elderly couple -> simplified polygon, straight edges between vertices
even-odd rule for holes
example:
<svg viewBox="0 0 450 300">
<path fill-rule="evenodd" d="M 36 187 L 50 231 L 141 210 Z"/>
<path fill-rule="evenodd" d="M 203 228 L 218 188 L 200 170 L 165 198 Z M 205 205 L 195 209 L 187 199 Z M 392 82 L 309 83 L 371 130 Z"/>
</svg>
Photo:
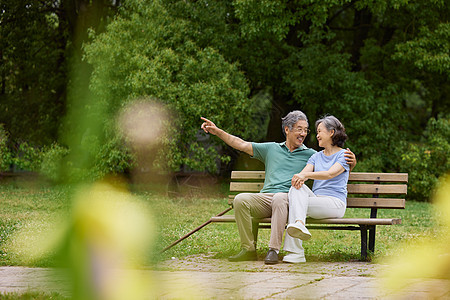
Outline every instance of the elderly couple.
<svg viewBox="0 0 450 300">
<path fill-rule="evenodd" d="M 344 126 L 338 119 L 332 116 L 326 116 L 316 121 L 317 139 L 320 147 L 325 148 L 319 152 L 306 147 L 303 143 L 309 131 L 308 119 L 302 111 L 292 111 L 282 118 L 282 129 L 287 141 L 280 143 L 271 142 L 265 143 L 253 143 L 245 141 L 222 130 L 207 118 L 201 118 L 204 122 L 201 127 L 205 132 L 216 135 L 231 147 L 244 152 L 259 160 L 265 164 L 265 179 L 263 189 L 258 193 L 243 193 L 236 195 L 234 201 L 235 217 L 241 241 L 241 251 L 236 255 L 229 257 L 229 261 L 244 261 L 257 260 L 254 238 L 252 232 L 252 217 L 261 218 L 272 217 L 271 232 L 268 252 L 264 260 L 265 264 L 275 264 L 279 262 L 278 253 L 281 247 L 285 225 L 288 220 L 287 232 L 284 243 L 284 250 L 289 253 L 283 257 L 283 262 L 294 263 L 306 262 L 301 240 L 307 240 L 312 236 L 305 226 L 306 216 L 318 219 L 343 217 L 346 209 L 347 184 L 349 173 L 356 164 L 355 155 L 348 149 L 342 148 L 347 137 Z M 304 183 L 309 179 L 315 180 L 311 191 Z"/>
</svg>

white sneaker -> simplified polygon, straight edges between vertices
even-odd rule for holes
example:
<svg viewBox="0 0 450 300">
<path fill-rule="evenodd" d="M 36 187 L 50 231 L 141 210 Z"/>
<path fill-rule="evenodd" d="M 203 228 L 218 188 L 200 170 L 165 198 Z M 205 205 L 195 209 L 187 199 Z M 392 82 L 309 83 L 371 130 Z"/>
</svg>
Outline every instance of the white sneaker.
<svg viewBox="0 0 450 300">
<path fill-rule="evenodd" d="M 290 263 L 302 263 L 306 262 L 306 260 L 304 254 L 293 253 L 289 253 L 283 257 L 283 262 Z"/>
<path fill-rule="evenodd" d="M 297 222 L 293 224 L 289 224 L 287 227 L 287 233 L 291 236 L 295 238 L 298 238 L 305 241 L 310 239 L 311 237 L 311 235 L 308 229 L 302 223 L 298 222 Z"/>
</svg>

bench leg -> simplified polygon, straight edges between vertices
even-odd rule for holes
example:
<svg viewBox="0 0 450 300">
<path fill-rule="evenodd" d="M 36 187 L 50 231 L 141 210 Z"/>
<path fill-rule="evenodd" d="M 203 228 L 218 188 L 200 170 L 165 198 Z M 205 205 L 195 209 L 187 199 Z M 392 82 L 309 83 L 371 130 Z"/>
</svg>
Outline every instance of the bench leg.
<svg viewBox="0 0 450 300">
<path fill-rule="evenodd" d="M 361 237 L 361 259 L 362 261 L 366 261 L 367 259 L 367 229 L 368 231 L 367 225 L 360 225 Z"/>
<path fill-rule="evenodd" d="M 259 222 L 252 221 L 252 233 L 254 238 L 254 242 L 255 250 L 257 249 L 257 242 L 259 226 Z"/>
<path fill-rule="evenodd" d="M 375 241 L 376 225 L 371 225 L 373 226 L 369 226 L 369 250 L 373 253 L 374 253 Z M 377 218 L 377 209 L 375 208 L 371 208 L 371 211 L 370 218 Z M 376 194 L 375 197 L 378 197 Z"/>
<path fill-rule="evenodd" d="M 374 225 L 369 227 L 369 249 L 373 254 L 374 252 L 375 242 L 376 226 Z"/>
</svg>

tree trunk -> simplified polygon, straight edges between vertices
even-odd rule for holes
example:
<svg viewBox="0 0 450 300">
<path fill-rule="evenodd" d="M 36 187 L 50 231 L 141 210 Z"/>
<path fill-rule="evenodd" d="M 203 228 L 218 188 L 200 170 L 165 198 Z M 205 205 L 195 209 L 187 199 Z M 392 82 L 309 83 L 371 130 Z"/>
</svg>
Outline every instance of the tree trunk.
<svg viewBox="0 0 450 300">
<path fill-rule="evenodd" d="M 361 53 L 361 49 L 364 45 L 364 41 L 367 39 L 371 23 L 372 17 L 371 13 L 367 8 L 362 10 L 357 10 L 355 11 L 353 28 L 354 26 L 355 30 L 353 40 L 353 44 L 351 52 L 352 55 L 351 60 L 353 67 L 353 71 L 361 71 L 361 64 L 360 59 Z"/>
<path fill-rule="evenodd" d="M 288 104 L 285 98 L 276 91 L 278 90 L 274 88 L 272 105 L 270 114 L 270 118 L 266 140 L 273 142 L 282 142 L 286 140 L 282 130 L 282 118 L 287 115 L 290 111 L 295 110 L 301 110 L 298 104 Z"/>
</svg>

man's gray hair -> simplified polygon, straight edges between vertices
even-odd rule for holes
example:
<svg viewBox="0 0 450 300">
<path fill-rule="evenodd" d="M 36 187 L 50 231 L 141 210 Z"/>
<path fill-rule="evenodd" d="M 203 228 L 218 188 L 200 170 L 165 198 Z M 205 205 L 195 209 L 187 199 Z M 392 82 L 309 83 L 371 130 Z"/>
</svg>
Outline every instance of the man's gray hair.
<svg viewBox="0 0 450 300">
<path fill-rule="evenodd" d="M 308 124 L 308 120 L 306 116 L 302 111 L 297 110 L 289 112 L 285 117 L 282 118 L 282 131 L 285 136 L 286 136 L 286 134 L 284 128 L 287 127 L 288 127 L 289 131 L 293 129 L 293 125 L 299 121 L 299 120 L 303 120 L 307 122 Z"/>
</svg>

